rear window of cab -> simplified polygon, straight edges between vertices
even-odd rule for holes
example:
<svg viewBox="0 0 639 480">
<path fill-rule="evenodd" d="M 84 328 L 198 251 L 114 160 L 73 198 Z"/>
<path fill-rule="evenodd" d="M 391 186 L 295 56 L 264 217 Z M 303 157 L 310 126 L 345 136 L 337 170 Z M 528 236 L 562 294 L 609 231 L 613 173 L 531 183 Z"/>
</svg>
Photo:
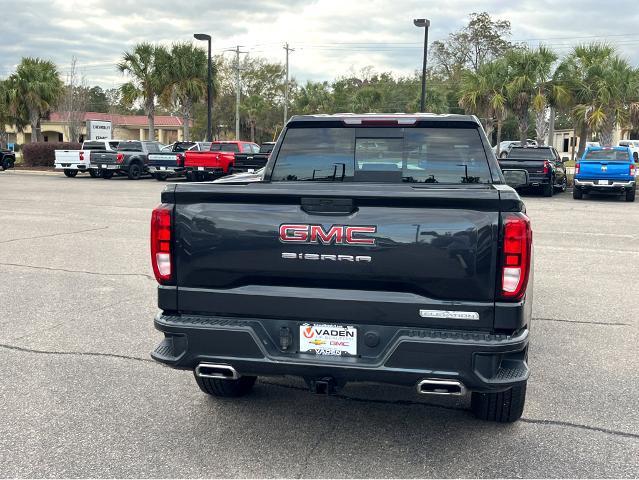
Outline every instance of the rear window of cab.
<svg viewBox="0 0 639 480">
<path fill-rule="evenodd" d="M 628 150 L 602 149 L 600 150 L 590 150 L 585 153 L 583 160 L 602 161 L 609 161 L 630 162 L 630 155 Z"/>
<path fill-rule="evenodd" d="M 492 183 L 486 154 L 478 129 L 474 126 L 470 128 L 459 127 L 361 128 L 327 127 L 289 128 L 286 132 L 273 168 L 271 181 L 342 181 L 432 184 Z"/>
</svg>

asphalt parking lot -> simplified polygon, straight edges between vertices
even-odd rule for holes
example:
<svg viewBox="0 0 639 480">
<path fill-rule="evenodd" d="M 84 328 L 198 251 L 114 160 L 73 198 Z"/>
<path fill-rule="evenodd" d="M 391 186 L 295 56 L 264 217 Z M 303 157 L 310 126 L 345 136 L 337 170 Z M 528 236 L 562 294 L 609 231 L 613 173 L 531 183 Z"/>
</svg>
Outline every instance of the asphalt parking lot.
<svg viewBox="0 0 639 480">
<path fill-rule="evenodd" d="M 251 396 L 233 401 L 211 399 L 199 391 L 190 373 L 175 371 L 152 362 L 148 354 L 162 338 L 152 327 L 156 298 L 148 251 L 149 216 L 164 185 L 153 180 L 66 178 L 62 175 L 11 171 L 0 173 L 0 467 L 1 477 L 252 477 L 273 476 L 296 477 L 635 477 L 639 475 L 639 319 L 636 303 L 639 274 L 639 204 L 606 197 L 575 201 L 568 192 L 551 198 L 525 197 L 535 236 L 535 298 L 530 361 L 532 370 L 524 419 L 510 426 L 474 420 L 464 401 L 435 401 L 419 396 L 411 389 L 371 385 L 350 385 L 335 397 L 311 396 L 295 378 L 260 380 Z"/>
</svg>

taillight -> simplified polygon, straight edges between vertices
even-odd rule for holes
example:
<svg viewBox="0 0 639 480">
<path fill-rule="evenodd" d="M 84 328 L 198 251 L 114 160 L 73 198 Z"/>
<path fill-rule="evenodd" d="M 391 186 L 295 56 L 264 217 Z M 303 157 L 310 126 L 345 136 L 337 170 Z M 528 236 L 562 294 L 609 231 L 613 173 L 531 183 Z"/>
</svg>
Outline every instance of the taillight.
<svg viewBox="0 0 639 480">
<path fill-rule="evenodd" d="M 532 231 L 528 217 L 521 213 L 508 213 L 503 216 L 503 249 L 501 267 L 501 297 L 508 300 L 518 300 L 522 298 L 526 290 L 530 269 L 532 237 Z"/>
<path fill-rule="evenodd" d="M 177 166 L 184 166 L 184 155 L 179 153 L 177 154 L 176 155 L 176 160 Z"/>
<path fill-rule="evenodd" d="M 636 165 L 634 164 L 630 164 L 630 176 L 636 176 Z"/>
<path fill-rule="evenodd" d="M 154 274 L 156 279 L 160 284 L 164 284 L 171 280 L 172 276 L 171 229 L 171 220 L 172 208 L 170 205 L 162 204 L 153 210 L 151 221 L 151 257 Z"/>
<path fill-rule="evenodd" d="M 549 161 L 544 161 L 543 172 L 544 174 L 548 174 L 550 170 L 551 166 Z"/>
<path fill-rule="evenodd" d="M 122 163 L 124 159 L 124 155 L 122 153 L 118 153 L 116 156 L 116 162 L 118 163 Z"/>
<path fill-rule="evenodd" d="M 79 159 L 80 161 L 84 161 L 84 153 L 85 152 L 81 151 L 79 153 Z"/>
<path fill-rule="evenodd" d="M 580 163 L 576 163 L 575 166 L 575 175 L 578 175 L 580 172 Z"/>
</svg>

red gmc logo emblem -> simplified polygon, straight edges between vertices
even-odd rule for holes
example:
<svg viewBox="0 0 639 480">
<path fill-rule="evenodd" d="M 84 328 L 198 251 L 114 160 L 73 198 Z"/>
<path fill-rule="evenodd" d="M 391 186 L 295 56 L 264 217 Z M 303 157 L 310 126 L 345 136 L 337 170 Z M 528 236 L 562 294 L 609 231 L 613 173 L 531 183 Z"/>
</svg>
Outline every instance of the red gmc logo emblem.
<svg viewBox="0 0 639 480">
<path fill-rule="evenodd" d="M 376 240 L 363 235 L 376 233 L 377 229 L 376 226 L 353 226 L 333 225 L 327 229 L 320 225 L 294 224 L 282 224 L 279 229 L 279 240 L 284 243 L 336 245 L 375 245 Z"/>
</svg>

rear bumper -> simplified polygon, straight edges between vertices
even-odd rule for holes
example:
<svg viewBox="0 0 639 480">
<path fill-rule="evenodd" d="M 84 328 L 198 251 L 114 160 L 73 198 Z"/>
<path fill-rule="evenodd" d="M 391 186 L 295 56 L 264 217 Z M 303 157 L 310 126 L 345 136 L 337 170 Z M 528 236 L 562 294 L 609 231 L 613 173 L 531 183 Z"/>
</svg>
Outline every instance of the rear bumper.
<svg viewBox="0 0 639 480">
<path fill-rule="evenodd" d="M 229 364 L 241 375 L 273 376 L 290 375 L 311 378 L 333 377 L 337 382 L 366 381 L 412 386 L 425 378 L 458 380 L 471 391 L 487 392 L 504 390 L 527 380 L 529 371 L 526 361 L 529 334 L 526 328 L 515 335 L 495 335 L 483 332 L 393 327 L 394 331 L 389 340 L 375 345 L 369 337 L 379 326 L 358 325 L 358 351 L 360 355 L 356 357 L 333 357 L 317 356 L 297 351 L 300 322 L 257 319 L 238 320 L 234 318 L 188 315 L 157 315 L 154 326 L 165 334 L 165 338 L 150 356 L 157 361 L 175 368 L 193 370 L 201 362 Z M 279 339 L 269 335 L 275 322 L 280 332 L 287 331 L 291 346 L 283 350 Z"/>
<path fill-rule="evenodd" d="M 185 169 L 183 167 L 167 166 L 154 166 L 150 165 L 146 168 L 148 168 L 149 173 L 159 173 L 176 174 L 184 172 Z"/>
<path fill-rule="evenodd" d="M 224 172 L 223 168 L 221 167 L 210 167 L 206 166 L 188 167 L 188 166 L 184 169 L 189 172 L 200 172 L 212 174 L 223 174 Z"/>
<path fill-rule="evenodd" d="M 574 186 L 586 190 L 599 190 L 603 191 L 622 190 L 633 190 L 636 186 L 636 180 L 624 181 L 619 181 L 609 180 L 607 183 L 609 184 L 598 184 L 599 180 L 574 179 Z"/>
<path fill-rule="evenodd" d="M 106 170 L 119 170 L 122 166 L 118 164 L 93 164 L 93 162 L 90 166 L 91 169 Z"/>
<path fill-rule="evenodd" d="M 55 163 L 55 169 L 68 170 L 74 170 L 87 171 L 90 169 L 90 165 L 85 164 L 69 163 Z"/>
</svg>

